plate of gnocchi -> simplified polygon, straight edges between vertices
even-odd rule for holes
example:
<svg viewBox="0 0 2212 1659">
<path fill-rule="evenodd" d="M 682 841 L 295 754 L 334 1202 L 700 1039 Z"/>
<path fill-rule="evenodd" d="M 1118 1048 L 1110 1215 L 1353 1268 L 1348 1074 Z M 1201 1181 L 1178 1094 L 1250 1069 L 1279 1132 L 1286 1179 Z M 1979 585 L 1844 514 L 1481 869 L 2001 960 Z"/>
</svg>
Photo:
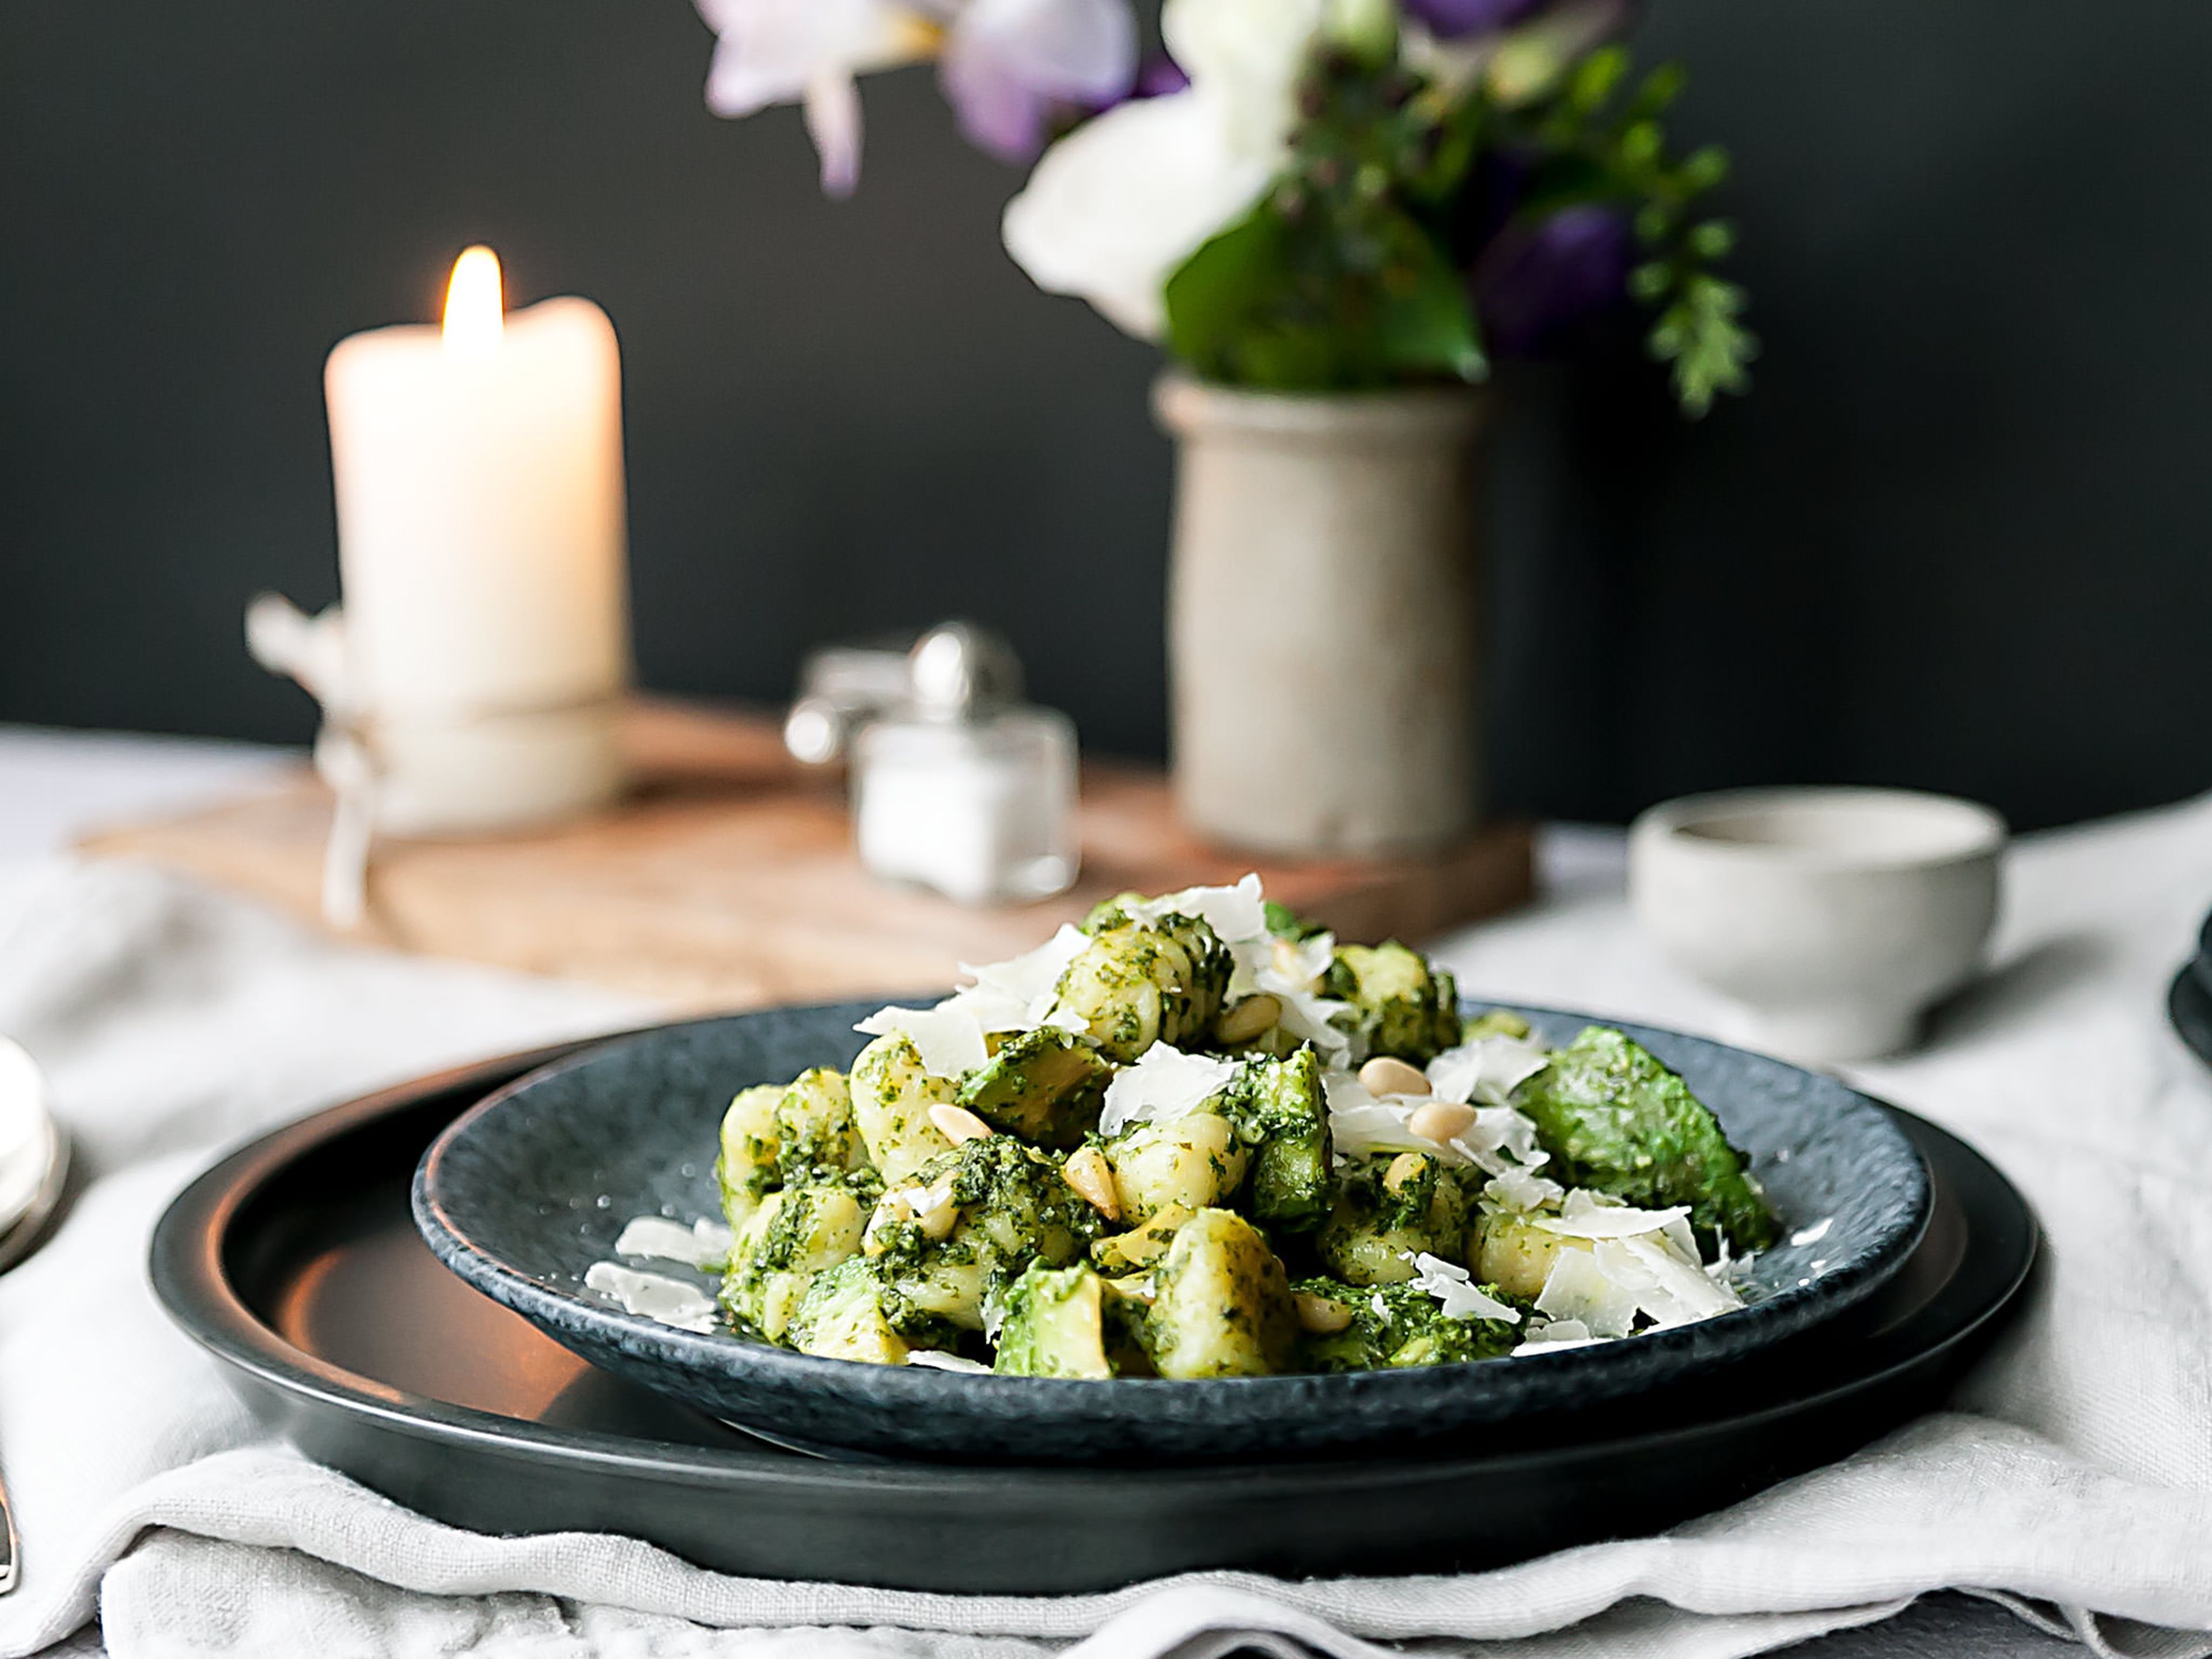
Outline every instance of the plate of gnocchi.
<svg viewBox="0 0 2212 1659">
<path fill-rule="evenodd" d="M 417 1229 L 451 1271 L 588 1359 L 784 1443 L 861 1455 L 1084 1464 L 1274 1458 L 1398 1447 L 1582 1411 L 1747 1360 L 1858 1305 L 1901 1267 L 1927 1224 L 1931 1185 L 1919 1153 L 1890 1115 L 1837 1079 L 1692 1036 L 1566 1012 L 1463 1000 L 1448 970 L 1402 944 L 1347 944 L 1272 904 L 1250 877 L 1237 885 L 1113 899 L 1018 958 L 967 969 L 967 983 L 939 1000 L 779 1009 L 672 1024 L 605 1042 L 526 1076 L 458 1118 L 424 1154 L 412 1193 Z"/>
</svg>

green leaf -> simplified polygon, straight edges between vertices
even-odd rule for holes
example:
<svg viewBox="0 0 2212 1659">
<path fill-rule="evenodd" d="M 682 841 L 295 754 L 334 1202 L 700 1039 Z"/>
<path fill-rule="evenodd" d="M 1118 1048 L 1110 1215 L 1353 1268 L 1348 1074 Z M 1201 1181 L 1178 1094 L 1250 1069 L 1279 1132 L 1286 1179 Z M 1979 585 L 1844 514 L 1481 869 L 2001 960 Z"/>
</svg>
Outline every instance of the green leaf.
<svg viewBox="0 0 2212 1659">
<path fill-rule="evenodd" d="M 1748 364 L 1758 356 L 1759 340 L 1738 320 L 1746 301 L 1741 289 L 1704 272 L 1693 272 L 1684 280 L 1679 297 L 1661 313 L 1648 338 L 1653 356 L 1672 363 L 1674 385 L 1682 410 L 1693 417 L 1703 416 L 1719 392 L 1740 393 L 1749 388 Z"/>
<path fill-rule="evenodd" d="M 1201 246 L 1169 279 L 1164 294 L 1170 346 L 1176 355 L 1207 378 L 1234 379 L 1229 368 L 1237 336 L 1251 325 L 1257 297 L 1285 280 L 1287 272 L 1286 242 L 1282 220 L 1265 204 Z"/>
<path fill-rule="evenodd" d="M 1437 244 L 1413 221 L 1401 217 L 1390 260 L 1379 276 L 1381 299 L 1374 321 L 1377 345 L 1386 364 L 1414 375 L 1441 373 L 1470 382 L 1481 380 L 1488 371 L 1475 313 L 1464 276 L 1448 261 Z"/>
</svg>

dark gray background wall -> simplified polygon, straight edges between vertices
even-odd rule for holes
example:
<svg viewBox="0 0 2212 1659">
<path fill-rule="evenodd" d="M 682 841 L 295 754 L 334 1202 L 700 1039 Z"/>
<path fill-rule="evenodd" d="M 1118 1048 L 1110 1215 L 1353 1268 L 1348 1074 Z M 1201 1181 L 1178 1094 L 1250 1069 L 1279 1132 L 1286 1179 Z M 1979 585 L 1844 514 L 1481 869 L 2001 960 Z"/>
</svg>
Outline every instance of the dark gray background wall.
<svg viewBox="0 0 2212 1659">
<path fill-rule="evenodd" d="M 996 249 L 995 216 L 1015 177 L 962 147 L 925 76 L 871 82 L 867 171 L 857 201 L 824 204 L 792 113 L 723 125 L 700 104 L 709 37 L 684 0 L 379 0 L 372 5 L 13 0 L 0 9 L 0 719 L 300 738 L 306 702 L 246 664 L 238 617 L 258 587 L 326 601 L 336 582 L 319 366 L 331 343 L 359 327 L 433 314 L 452 254 L 475 239 L 501 250 L 515 301 L 576 290 L 605 305 L 624 340 L 639 658 L 647 684 L 670 690 L 776 696 L 813 639 L 964 612 L 1010 630 L 1042 697 L 1072 709 L 1094 747 L 1157 753 L 1164 740 L 1160 606 L 1170 458 L 1145 411 L 1154 358 L 1073 302 L 1037 296 Z M 1656 0 L 1641 39 L 1694 66 L 1680 131 L 1735 149 L 1733 198 L 1766 353 L 1754 398 L 1686 427 L 1632 354 L 1512 376 L 1496 457 L 1490 634 L 1494 796 L 1513 809 L 1601 818 L 1692 787 L 1838 778 L 1919 784 L 1986 796 L 2030 824 L 2112 811 L 2212 786 L 2212 8 L 2161 0 Z"/>
</svg>

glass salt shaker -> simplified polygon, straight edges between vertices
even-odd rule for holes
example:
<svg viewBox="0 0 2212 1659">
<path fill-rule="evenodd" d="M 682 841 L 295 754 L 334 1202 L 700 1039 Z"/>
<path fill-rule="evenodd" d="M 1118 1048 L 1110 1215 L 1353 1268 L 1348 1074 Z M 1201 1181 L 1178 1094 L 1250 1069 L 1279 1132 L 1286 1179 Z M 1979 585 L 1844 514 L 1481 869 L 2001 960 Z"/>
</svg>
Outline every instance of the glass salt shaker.
<svg viewBox="0 0 2212 1659">
<path fill-rule="evenodd" d="M 994 637 L 962 623 L 948 623 L 923 635 L 909 655 L 908 697 L 902 705 L 860 726 L 852 743 L 852 787 L 859 852 L 864 866 L 880 878 L 922 884 L 967 905 L 1027 901 L 1055 895 L 1073 884 L 1079 864 L 1073 818 L 1077 793 L 1077 748 L 1073 723 L 1057 711 L 1022 703 L 1018 663 Z"/>
</svg>

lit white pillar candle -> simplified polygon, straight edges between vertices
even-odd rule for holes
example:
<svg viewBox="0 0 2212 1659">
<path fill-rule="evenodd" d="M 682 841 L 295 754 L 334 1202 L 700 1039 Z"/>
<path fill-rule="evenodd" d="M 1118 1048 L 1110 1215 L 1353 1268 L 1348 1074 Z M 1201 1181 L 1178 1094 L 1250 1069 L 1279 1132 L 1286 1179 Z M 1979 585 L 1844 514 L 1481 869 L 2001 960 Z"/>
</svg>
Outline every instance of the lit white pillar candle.
<svg viewBox="0 0 2212 1659">
<path fill-rule="evenodd" d="M 629 679 L 624 498 L 618 344 L 605 313 L 583 298 L 556 298 L 505 317 L 497 259 L 488 248 L 470 248 L 455 265 L 442 326 L 398 325 L 350 337 L 331 352 L 325 378 L 340 536 L 346 699 L 374 766 L 375 826 L 398 834 L 483 830 L 556 818 L 609 800 L 622 784 L 616 702 Z"/>
</svg>

